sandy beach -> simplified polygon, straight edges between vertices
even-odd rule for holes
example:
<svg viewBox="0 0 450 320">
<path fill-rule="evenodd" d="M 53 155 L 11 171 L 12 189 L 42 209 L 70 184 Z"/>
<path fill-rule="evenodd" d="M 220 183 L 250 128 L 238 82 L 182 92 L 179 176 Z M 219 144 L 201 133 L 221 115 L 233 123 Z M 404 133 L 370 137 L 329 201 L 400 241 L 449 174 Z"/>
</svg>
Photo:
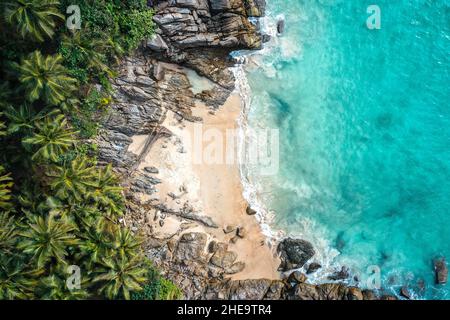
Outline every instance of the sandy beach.
<svg viewBox="0 0 450 320">
<path fill-rule="evenodd" d="M 212 228 L 196 223 L 186 227 L 186 232 L 199 231 L 207 233 L 211 238 L 221 242 L 229 243 L 229 249 L 237 253 L 237 261 L 245 262 L 245 268 L 240 272 L 230 276 L 234 280 L 263 278 L 276 279 L 280 278 L 277 268 L 280 264 L 275 251 L 262 233 L 261 228 L 255 217 L 246 213 L 247 203 L 244 198 L 237 159 L 237 142 L 232 136 L 237 128 L 237 120 L 241 111 L 241 101 L 239 95 L 233 93 L 223 106 L 215 111 L 198 102 L 192 115 L 203 118 L 202 122 L 191 122 L 182 120 L 169 110 L 162 125 L 172 132 L 172 137 L 157 140 L 137 170 L 142 170 L 146 167 L 155 167 L 160 170 L 156 177 L 163 182 L 157 186 L 158 192 L 151 197 L 164 203 L 169 208 L 175 210 L 187 205 L 192 206 L 197 214 L 209 217 L 218 227 Z M 161 237 L 168 236 L 179 228 L 179 221 L 171 216 L 161 228 Z M 144 145 L 146 136 L 135 136 L 128 150 L 138 155 Z M 236 231 L 228 233 L 224 232 L 226 228 L 243 230 L 243 237 L 236 237 Z M 143 201 L 151 200 L 149 196 L 144 196 Z"/>
</svg>

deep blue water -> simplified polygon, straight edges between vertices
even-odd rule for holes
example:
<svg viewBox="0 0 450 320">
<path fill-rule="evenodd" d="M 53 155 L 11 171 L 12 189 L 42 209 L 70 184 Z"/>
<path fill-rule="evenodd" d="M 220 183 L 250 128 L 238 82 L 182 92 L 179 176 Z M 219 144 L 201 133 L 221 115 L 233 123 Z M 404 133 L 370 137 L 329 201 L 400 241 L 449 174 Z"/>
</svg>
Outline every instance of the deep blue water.
<svg viewBox="0 0 450 320">
<path fill-rule="evenodd" d="M 276 175 L 263 177 L 255 173 L 250 175 L 264 205 L 275 212 L 273 227 L 314 241 L 325 252 L 330 263 L 344 264 L 363 271 L 370 265 L 379 265 L 385 288 L 408 283 L 412 289 L 423 279 L 426 284 L 425 298 L 449 298 L 450 285 L 435 286 L 432 258 L 445 255 L 450 261 L 450 78 L 450 0 L 269 0 L 265 27 L 274 30 L 273 22 L 282 17 L 287 22 L 284 36 L 273 38 L 262 54 L 252 58 L 260 67 L 250 64 L 247 77 L 253 93 L 249 120 L 250 126 L 280 129 L 280 169 Z M 370 30 L 366 27 L 367 7 L 374 2 L 381 8 L 381 30 Z"/>
</svg>

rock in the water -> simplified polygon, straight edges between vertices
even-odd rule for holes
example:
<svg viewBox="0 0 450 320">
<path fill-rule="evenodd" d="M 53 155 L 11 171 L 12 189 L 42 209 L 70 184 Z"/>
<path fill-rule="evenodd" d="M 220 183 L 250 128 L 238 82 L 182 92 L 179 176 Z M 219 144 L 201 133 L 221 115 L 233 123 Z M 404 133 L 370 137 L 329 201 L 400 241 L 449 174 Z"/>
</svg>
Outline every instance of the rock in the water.
<svg viewBox="0 0 450 320">
<path fill-rule="evenodd" d="M 411 299 L 411 295 L 408 288 L 405 286 L 403 286 L 400 291 L 400 294 L 407 299 Z"/>
<path fill-rule="evenodd" d="M 294 271 L 289 275 L 288 279 L 287 279 L 289 283 L 302 283 L 306 282 L 307 278 L 306 275 L 299 271 Z"/>
<path fill-rule="evenodd" d="M 258 212 L 257 211 L 253 209 L 249 206 L 248 206 L 246 210 L 246 213 L 249 215 L 254 215 Z"/>
<path fill-rule="evenodd" d="M 310 263 L 306 272 L 308 274 L 314 273 L 315 272 L 322 267 L 321 264 L 315 262 L 311 262 L 313 263 Z"/>
<path fill-rule="evenodd" d="M 287 238 L 279 243 L 277 250 L 280 255 L 281 263 L 278 269 L 285 271 L 293 269 L 302 267 L 306 262 L 314 256 L 315 252 L 313 246 L 307 241 L 299 239 Z"/>
<path fill-rule="evenodd" d="M 271 36 L 267 34 L 263 34 L 262 37 L 262 42 L 265 43 L 269 42 L 271 40 Z"/>
<path fill-rule="evenodd" d="M 279 35 L 283 34 L 285 29 L 285 21 L 283 20 L 279 20 L 277 23 L 277 31 Z"/>
<path fill-rule="evenodd" d="M 335 281 L 348 279 L 349 277 L 349 271 L 347 267 L 343 266 L 341 269 L 330 276 L 329 275 L 328 279 Z"/>
<path fill-rule="evenodd" d="M 434 261 L 434 265 L 436 277 L 436 283 L 439 284 L 443 284 L 447 283 L 448 275 L 448 271 L 447 264 L 445 260 L 445 258 L 439 258 Z"/>
</svg>

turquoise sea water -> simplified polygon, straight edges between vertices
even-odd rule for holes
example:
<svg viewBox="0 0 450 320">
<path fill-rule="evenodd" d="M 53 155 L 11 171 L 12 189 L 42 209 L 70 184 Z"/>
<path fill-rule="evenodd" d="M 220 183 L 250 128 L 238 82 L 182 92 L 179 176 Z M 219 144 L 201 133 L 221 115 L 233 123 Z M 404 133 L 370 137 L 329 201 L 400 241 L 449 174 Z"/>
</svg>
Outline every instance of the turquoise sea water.
<svg viewBox="0 0 450 320">
<path fill-rule="evenodd" d="M 287 22 L 284 35 L 273 39 L 262 53 L 253 57 L 247 74 L 252 96 L 249 118 L 249 126 L 280 129 L 280 169 L 276 175 L 264 177 L 250 172 L 250 180 L 256 185 L 263 206 L 275 212 L 272 226 L 287 233 L 313 240 L 325 256 L 317 259 L 328 259 L 330 264 L 342 264 L 364 271 L 369 264 L 380 266 L 384 288 L 408 283 L 414 290 L 423 278 L 427 288 L 421 298 L 450 298 L 450 285 L 434 286 L 433 257 L 445 255 L 450 262 L 450 56 L 450 0 L 268 0 L 268 16 L 263 23 L 268 30 L 274 30 L 276 20 L 282 17 Z M 370 30 L 366 27 L 367 7 L 375 3 L 381 8 L 381 30 Z"/>
</svg>

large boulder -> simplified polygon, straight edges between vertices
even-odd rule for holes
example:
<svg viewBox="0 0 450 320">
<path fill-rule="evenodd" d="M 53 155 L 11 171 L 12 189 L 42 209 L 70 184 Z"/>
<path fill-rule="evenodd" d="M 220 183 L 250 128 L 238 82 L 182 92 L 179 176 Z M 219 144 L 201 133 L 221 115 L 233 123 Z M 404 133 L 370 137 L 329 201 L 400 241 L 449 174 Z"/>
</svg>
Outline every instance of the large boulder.
<svg viewBox="0 0 450 320">
<path fill-rule="evenodd" d="M 311 243 L 307 241 L 299 239 L 287 238 L 280 242 L 277 250 L 280 255 L 281 263 L 278 270 L 285 271 L 290 270 L 296 268 L 300 268 L 310 259 L 315 255 L 315 251 Z"/>
<path fill-rule="evenodd" d="M 307 269 L 306 273 L 309 274 L 313 273 L 320 269 L 321 268 L 322 268 L 321 264 L 320 264 L 316 262 L 311 262 L 313 263 L 310 263 Z"/>
<path fill-rule="evenodd" d="M 204 297 L 206 299 L 215 299 L 238 300 L 252 300 L 275 299 L 280 299 L 284 285 L 281 281 L 265 279 L 252 279 L 250 280 L 240 280 L 220 282 L 211 283 L 205 292 Z"/>
<path fill-rule="evenodd" d="M 434 264 L 436 279 L 436 283 L 439 284 L 443 284 L 447 283 L 448 277 L 448 271 L 447 262 L 446 264 L 445 258 L 437 258 L 439 259 L 435 259 Z"/>
<path fill-rule="evenodd" d="M 295 300 L 363 300 L 363 294 L 360 289 L 353 287 L 348 287 L 342 284 L 338 283 L 331 283 L 315 285 L 311 284 L 304 283 L 300 283 L 296 285 L 296 286 L 293 294 L 289 295 L 288 299 Z"/>
<path fill-rule="evenodd" d="M 237 258 L 237 254 L 236 253 L 232 251 L 228 251 L 223 249 L 218 249 L 213 255 L 210 260 L 210 263 L 215 266 L 220 268 L 227 269 L 232 267 Z M 235 270 L 233 267 L 231 270 Z"/>
<path fill-rule="evenodd" d="M 180 238 L 176 249 L 175 254 L 176 261 L 182 262 L 203 260 L 204 256 L 205 249 L 207 241 L 207 236 L 205 233 L 193 232 L 188 233 L 184 233 Z"/>
</svg>

